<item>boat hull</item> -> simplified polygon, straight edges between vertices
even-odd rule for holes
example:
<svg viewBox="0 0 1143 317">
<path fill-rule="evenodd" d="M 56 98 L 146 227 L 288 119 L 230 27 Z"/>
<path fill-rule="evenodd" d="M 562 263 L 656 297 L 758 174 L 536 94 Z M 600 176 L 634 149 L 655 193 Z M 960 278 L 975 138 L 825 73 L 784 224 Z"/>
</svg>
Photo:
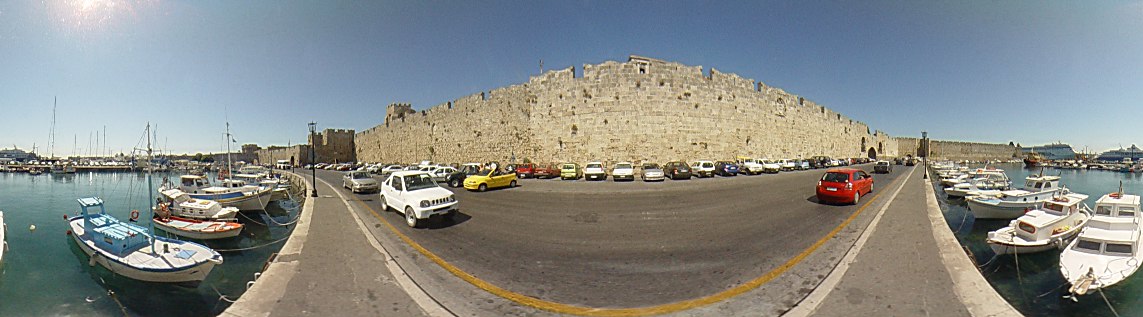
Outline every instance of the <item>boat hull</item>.
<svg viewBox="0 0 1143 317">
<path fill-rule="evenodd" d="M 234 207 L 244 211 L 263 211 L 272 199 L 273 190 L 267 189 L 263 189 L 251 194 L 233 198 L 224 198 L 220 199 L 217 195 L 205 194 L 190 194 L 190 198 L 199 199 L 215 200 L 225 207 Z"/>
<path fill-rule="evenodd" d="M 194 287 L 201 283 L 215 267 L 216 263 L 212 261 L 205 261 L 193 266 L 171 270 L 145 270 L 132 267 L 107 255 L 82 238 L 83 222 L 82 217 L 75 217 L 69 220 L 72 230 L 71 238 L 87 256 L 89 265 L 99 264 L 115 274 L 136 280 L 150 282 L 179 284 Z"/>
<path fill-rule="evenodd" d="M 156 219 L 153 221 L 156 228 L 169 233 L 182 237 L 200 240 L 207 240 L 231 238 L 239 235 L 242 231 L 242 227 L 234 229 L 219 231 L 211 231 L 185 230 L 171 225 Z"/>
<path fill-rule="evenodd" d="M 1010 226 L 993 232 L 989 232 L 986 242 L 995 253 L 999 255 L 1003 254 L 1007 255 L 1014 254 L 1028 254 L 1042 252 L 1054 249 L 1061 249 L 1067 246 L 1076 236 L 1087 221 L 1067 231 L 1057 235 L 1053 235 L 1050 239 L 1023 243 L 1011 241 L 1005 241 L 995 236 L 1007 234 L 1013 230 Z"/>
<path fill-rule="evenodd" d="M 1016 203 L 1005 205 L 984 203 L 971 199 L 967 201 L 970 210 L 976 219 L 1014 219 L 1019 217 L 1028 211 L 1035 208 L 1037 202 Z"/>
</svg>

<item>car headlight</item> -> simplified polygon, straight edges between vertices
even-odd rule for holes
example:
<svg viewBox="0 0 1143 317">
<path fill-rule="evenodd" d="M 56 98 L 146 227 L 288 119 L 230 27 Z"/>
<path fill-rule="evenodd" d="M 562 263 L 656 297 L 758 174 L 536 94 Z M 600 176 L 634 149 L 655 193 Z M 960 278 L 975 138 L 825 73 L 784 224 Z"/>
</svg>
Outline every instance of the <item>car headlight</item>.
<svg viewBox="0 0 1143 317">
<path fill-rule="evenodd" d="M 448 198 L 448 199 L 450 202 L 454 202 L 456 201 L 455 196 L 456 195 L 450 195 Z"/>
<path fill-rule="evenodd" d="M 420 202 L 420 206 L 423 208 L 426 208 L 430 206 L 430 202 L 427 200 L 423 200 Z"/>
</svg>

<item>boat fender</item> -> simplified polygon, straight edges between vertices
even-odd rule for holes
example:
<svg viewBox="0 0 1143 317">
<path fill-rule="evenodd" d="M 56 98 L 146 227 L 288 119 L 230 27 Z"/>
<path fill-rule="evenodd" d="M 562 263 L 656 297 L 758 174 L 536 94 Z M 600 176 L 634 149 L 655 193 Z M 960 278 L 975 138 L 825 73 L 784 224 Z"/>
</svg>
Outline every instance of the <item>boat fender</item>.
<svg viewBox="0 0 1143 317">
<path fill-rule="evenodd" d="M 88 264 L 92 267 L 95 266 L 97 257 L 100 255 L 97 251 L 96 253 L 93 253 L 90 259 Z"/>
<path fill-rule="evenodd" d="M 33 224 L 29 226 L 29 230 L 34 232 L 36 230 L 36 226 Z"/>
<path fill-rule="evenodd" d="M 66 214 L 64 214 L 63 217 L 65 221 L 69 219 L 69 216 Z"/>
<path fill-rule="evenodd" d="M 137 210 L 132 210 L 130 215 L 130 219 L 132 222 L 137 221 L 137 220 L 139 217 L 139 211 Z"/>
</svg>

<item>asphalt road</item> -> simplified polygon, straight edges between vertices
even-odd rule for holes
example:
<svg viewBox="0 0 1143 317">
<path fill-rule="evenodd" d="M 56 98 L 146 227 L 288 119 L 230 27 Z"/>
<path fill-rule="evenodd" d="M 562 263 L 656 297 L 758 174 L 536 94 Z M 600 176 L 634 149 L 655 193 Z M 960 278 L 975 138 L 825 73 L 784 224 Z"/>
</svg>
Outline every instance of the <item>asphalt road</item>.
<svg viewBox="0 0 1143 317">
<path fill-rule="evenodd" d="M 405 226 L 402 216 L 395 211 L 382 212 L 375 193 L 355 195 L 406 236 L 463 271 L 505 289 L 552 302 L 599 308 L 645 307 L 692 299 L 723 291 L 771 271 L 811 246 L 850 216 L 860 205 L 823 205 L 814 199 L 814 188 L 824 169 L 770 174 L 645 183 L 640 181 L 621 183 L 524 179 L 519 187 L 479 193 L 454 188 L 461 212 L 453 222 L 432 222 L 427 228 L 413 229 Z M 875 174 L 875 192 L 862 198 L 869 199 L 908 170 L 898 165 L 892 174 Z M 339 187 L 340 172 L 319 171 L 319 177 Z M 870 171 L 871 164 L 859 167 Z"/>
</svg>

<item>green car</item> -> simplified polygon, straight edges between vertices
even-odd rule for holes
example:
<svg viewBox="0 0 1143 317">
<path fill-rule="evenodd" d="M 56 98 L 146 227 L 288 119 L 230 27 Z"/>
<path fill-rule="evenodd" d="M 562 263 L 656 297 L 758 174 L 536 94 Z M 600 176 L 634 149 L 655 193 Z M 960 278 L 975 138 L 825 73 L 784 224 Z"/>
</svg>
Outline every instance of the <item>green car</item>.
<svg viewBox="0 0 1143 317">
<path fill-rule="evenodd" d="M 566 163 L 561 165 L 560 172 L 560 176 L 562 180 L 566 180 L 570 179 L 575 180 L 580 178 L 582 172 L 578 165 L 574 163 Z"/>
</svg>

